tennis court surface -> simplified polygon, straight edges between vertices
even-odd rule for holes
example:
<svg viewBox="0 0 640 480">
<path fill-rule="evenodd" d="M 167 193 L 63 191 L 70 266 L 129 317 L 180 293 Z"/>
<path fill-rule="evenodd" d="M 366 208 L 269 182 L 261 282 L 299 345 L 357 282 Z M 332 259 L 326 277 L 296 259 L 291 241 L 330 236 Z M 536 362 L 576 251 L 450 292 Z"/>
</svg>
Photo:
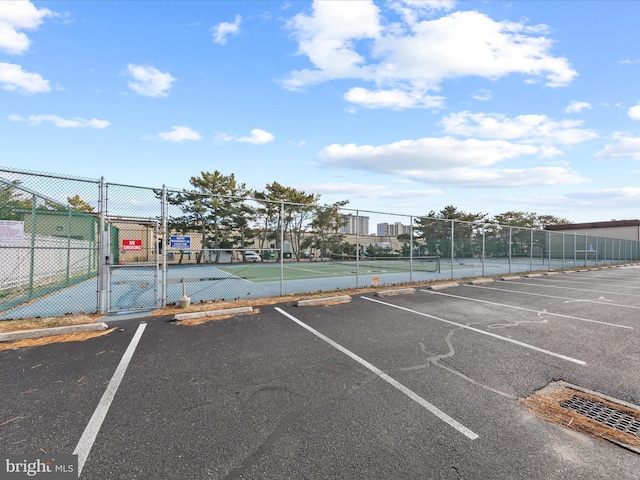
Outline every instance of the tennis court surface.
<svg viewBox="0 0 640 480">
<path fill-rule="evenodd" d="M 635 406 L 640 403 L 640 267 L 633 266 L 460 283 L 443 287 L 356 294 L 309 307 L 285 303 L 255 307 L 252 312 L 192 326 L 182 325 L 163 316 L 113 321 L 114 333 L 82 342 L 0 351 L 3 408 L 0 420 L 0 452 L 7 454 L 48 452 L 80 455 L 81 479 L 280 479 L 285 478 L 326 479 L 636 479 L 640 468 L 640 432 L 633 431 L 640 418 Z M 629 425 L 608 425 L 599 417 L 574 411 L 574 396 L 615 409 Z M 104 413 L 103 421 L 95 423 L 96 411 Z"/>
</svg>

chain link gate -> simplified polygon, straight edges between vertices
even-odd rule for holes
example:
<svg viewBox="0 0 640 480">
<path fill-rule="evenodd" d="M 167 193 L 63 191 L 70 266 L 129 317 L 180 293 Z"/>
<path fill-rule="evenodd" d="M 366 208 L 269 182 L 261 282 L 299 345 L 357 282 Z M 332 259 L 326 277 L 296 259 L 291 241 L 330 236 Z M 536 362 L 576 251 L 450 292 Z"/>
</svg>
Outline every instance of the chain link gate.
<svg viewBox="0 0 640 480">
<path fill-rule="evenodd" d="M 157 220 L 144 219 L 128 219 L 108 218 L 105 223 L 105 233 L 104 238 L 107 243 L 104 250 L 110 252 L 104 256 L 104 263 L 105 281 L 101 284 L 106 287 L 105 304 L 101 306 L 105 312 L 118 312 L 136 310 L 158 309 L 162 306 L 162 289 L 161 260 L 162 242 L 160 238 L 159 224 Z"/>
</svg>

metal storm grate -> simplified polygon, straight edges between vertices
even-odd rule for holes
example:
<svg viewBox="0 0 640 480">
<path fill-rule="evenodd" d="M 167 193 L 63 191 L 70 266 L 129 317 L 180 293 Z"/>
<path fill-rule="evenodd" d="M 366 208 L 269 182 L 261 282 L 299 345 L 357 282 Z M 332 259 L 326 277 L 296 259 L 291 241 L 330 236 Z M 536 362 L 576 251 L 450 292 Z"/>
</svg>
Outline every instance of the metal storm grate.
<svg viewBox="0 0 640 480">
<path fill-rule="evenodd" d="M 601 424 L 606 425 L 618 430 L 635 436 L 640 438 L 640 419 L 621 411 L 607 406 L 602 403 L 584 398 L 574 395 L 571 399 L 560 402 L 561 407 L 572 410 L 593 420 Z"/>
</svg>

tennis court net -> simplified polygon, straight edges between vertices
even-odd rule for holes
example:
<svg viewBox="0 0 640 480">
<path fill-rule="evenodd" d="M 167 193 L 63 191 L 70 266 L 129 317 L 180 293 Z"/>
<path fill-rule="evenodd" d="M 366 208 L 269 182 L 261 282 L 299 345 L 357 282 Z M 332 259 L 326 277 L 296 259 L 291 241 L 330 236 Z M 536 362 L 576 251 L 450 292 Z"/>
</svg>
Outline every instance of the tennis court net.
<svg viewBox="0 0 640 480">
<path fill-rule="evenodd" d="M 434 256 L 395 257 L 377 257 L 363 256 L 359 257 L 348 255 L 335 257 L 330 260 L 334 264 L 346 264 L 354 267 L 367 268 L 373 270 L 387 271 L 391 270 L 396 271 L 412 271 L 435 272 L 440 272 L 440 256 Z"/>
</svg>

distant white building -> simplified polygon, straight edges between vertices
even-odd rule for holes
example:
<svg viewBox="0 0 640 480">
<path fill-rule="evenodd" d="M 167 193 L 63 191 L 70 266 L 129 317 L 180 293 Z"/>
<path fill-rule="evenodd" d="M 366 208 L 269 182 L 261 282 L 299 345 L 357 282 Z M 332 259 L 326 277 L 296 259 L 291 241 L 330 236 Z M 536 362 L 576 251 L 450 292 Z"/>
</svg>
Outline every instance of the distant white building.
<svg viewBox="0 0 640 480">
<path fill-rule="evenodd" d="M 396 222 L 392 224 L 386 223 L 381 223 L 377 224 L 377 236 L 388 236 L 397 237 L 398 235 L 411 232 L 411 225 L 405 225 L 400 222 Z"/>
<path fill-rule="evenodd" d="M 343 215 L 341 218 L 345 224 L 340 231 L 345 234 L 352 234 L 369 235 L 369 217 L 365 216 Z"/>
</svg>

